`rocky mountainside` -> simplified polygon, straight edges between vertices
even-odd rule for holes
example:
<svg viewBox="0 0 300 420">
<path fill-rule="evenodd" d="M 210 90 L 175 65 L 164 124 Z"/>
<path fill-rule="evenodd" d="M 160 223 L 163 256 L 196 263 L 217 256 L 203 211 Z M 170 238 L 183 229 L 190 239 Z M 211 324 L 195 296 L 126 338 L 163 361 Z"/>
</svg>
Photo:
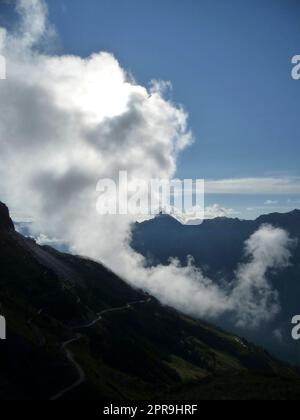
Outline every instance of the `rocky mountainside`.
<svg viewBox="0 0 300 420">
<path fill-rule="evenodd" d="M 7 323 L 7 341 L 0 341 L 0 399 L 54 399 L 84 400 L 107 399 L 214 399 L 243 399 L 247 398 L 284 399 L 300 399 L 300 378 L 298 372 L 278 361 L 263 350 L 234 335 L 226 333 L 206 323 L 184 316 L 170 308 L 164 307 L 152 297 L 132 288 L 102 265 L 87 259 L 60 253 L 48 247 L 40 247 L 31 239 L 26 238 L 15 231 L 5 206 L 1 204 L 0 255 L 0 314 L 5 316 Z"/>
</svg>

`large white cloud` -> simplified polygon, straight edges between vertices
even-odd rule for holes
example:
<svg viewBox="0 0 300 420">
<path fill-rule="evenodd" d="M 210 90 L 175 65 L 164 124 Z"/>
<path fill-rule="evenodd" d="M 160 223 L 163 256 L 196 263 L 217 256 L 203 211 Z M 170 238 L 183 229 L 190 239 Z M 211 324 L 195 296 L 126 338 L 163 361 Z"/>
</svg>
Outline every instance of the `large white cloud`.
<svg viewBox="0 0 300 420">
<path fill-rule="evenodd" d="M 43 0 L 17 0 L 17 10 L 20 14 L 21 22 L 14 34 L 1 29 L 0 50 L 7 60 L 7 80 L 0 84 L 0 138 L 1 154 L 0 163 L 1 189 L 9 205 L 26 211 L 34 218 L 36 231 L 49 236 L 63 238 L 69 242 L 75 252 L 100 260 L 135 286 L 147 289 L 164 303 L 197 316 L 215 317 L 227 312 L 233 313 L 238 322 L 246 325 L 250 316 L 256 320 L 252 325 L 271 318 L 278 310 L 278 299 L 265 277 L 269 268 L 281 268 L 287 264 L 291 243 L 286 233 L 278 229 L 263 228 L 248 241 L 247 249 L 252 261 L 239 268 L 233 288 L 224 290 L 205 277 L 192 263 L 183 269 L 175 260 L 168 267 L 145 268 L 143 257 L 133 252 L 129 245 L 131 223 L 135 221 L 134 216 L 99 216 L 96 211 L 97 194 L 96 185 L 100 178 L 117 179 L 119 170 L 127 170 L 130 178 L 171 178 L 175 175 L 177 154 L 191 143 L 192 137 L 188 130 L 186 112 L 163 97 L 164 83 L 154 82 L 149 89 L 139 85 L 126 73 L 112 54 L 101 52 L 84 59 L 76 56 L 57 56 L 38 52 L 38 45 L 53 36 L 53 30 L 47 22 L 47 9 Z M 257 291 L 261 297 L 256 300 Z"/>
</svg>

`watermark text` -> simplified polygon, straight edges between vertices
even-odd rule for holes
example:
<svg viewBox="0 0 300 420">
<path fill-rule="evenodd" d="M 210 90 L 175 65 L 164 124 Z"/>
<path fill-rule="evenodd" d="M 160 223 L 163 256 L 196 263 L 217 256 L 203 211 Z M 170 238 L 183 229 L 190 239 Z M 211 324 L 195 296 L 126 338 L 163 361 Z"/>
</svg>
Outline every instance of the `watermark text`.
<svg viewBox="0 0 300 420">
<path fill-rule="evenodd" d="M 204 218 L 204 180 L 199 179 L 195 180 L 189 179 L 182 180 L 176 179 L 172 180 L 164 179 L 152 179 L 148 180 L 129 177 L 127 171 L 120 171 L 117 180 L 113 179 L 100 179 L 95 190 L 100 194 L 96 204 L 97 212 L 101 215 L 123 215 L 146 216 L 154 216 L 162 212 L 179 218 L 184 222 L 187 220 L 197 220 L 197 224 L 201 223 Z"/>
<path fill-rule="evenodd" d="M 0 80 L 6 80 L 6 60 L 4 56 L 0 55 Z"/>
<path fill-rule="evenodd" d="M 6 319 L 2 316 L 0 316 L 0 340 L 6 340 Z"/>
<path fill-rule="evenodd" d="M 292 78 L 295 80 L 300 80 L 300 55 L 295 55 L 292 59 L 292 64 L 295 66 L 292 69 Z"/>
<path fill-rule="evenodd" d="M 300 340 L 300 315 L 293 316 L 292 323 L 294 326 L 292 330 L 292 338 L 295 340 Z"/>
</svg>

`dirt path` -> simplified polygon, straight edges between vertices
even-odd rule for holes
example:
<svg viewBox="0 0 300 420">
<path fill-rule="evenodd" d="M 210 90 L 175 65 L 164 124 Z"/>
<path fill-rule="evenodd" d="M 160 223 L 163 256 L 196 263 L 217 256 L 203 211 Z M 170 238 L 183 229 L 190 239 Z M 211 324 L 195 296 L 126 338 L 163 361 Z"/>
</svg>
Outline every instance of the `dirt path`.
<svg viewBox="0 0 300 420">
<path fill-rule="evenodd" d="M 50 398 L 50 400 L 57 400 L 61 398 L 66 394 L 76 388 L 80 385 L 85 382 L 86 378 L 85 372 L 82 368 L 76 361 L 72 352 L 68 348 L 69 345 L 74 343 L 80 340 L 84 335 L 77 333 L 75 337 L 67 341 L 62 344 L 61 348 L 65 353 L 66 357 L 76 370 L 78 375 L 78 379 L 72 384 Z M 129 303 L 122 307 L 115 308 L 104 310 L 98 313 L 96 318 L 88 324 L 84 324 L 77 327 L 73 328 L 73 330 L 78 330 L 87 329 L 92 327 L 102 320 L 102 316 L 108 313 L 117 312 L 129 309 L 138 304 L 143 304 L 150 303 L 152 299 L 148 297 L 148 299 L 140 301 Z"/>
<path fill-rule="evenodd" d="M 64 396 L 67 393 L 71 391 L 80 385 L 84 382 L 86 378 L 84 370 L 81 367 L 76 361 L 72 353 L 67 347 L 71 344 L 81 339 L 82 335 L 81 334 L 77 334 L 74 338 L 67 341 L 62 344 L 62 350 L 64 350 L 66 354 L 66 356 L 69 361 L 76 369 L 78 375 L 78 379 L 72 384 L 54 396 L 49 399 L 52 400 L 57 400 Z"/>
</svg>

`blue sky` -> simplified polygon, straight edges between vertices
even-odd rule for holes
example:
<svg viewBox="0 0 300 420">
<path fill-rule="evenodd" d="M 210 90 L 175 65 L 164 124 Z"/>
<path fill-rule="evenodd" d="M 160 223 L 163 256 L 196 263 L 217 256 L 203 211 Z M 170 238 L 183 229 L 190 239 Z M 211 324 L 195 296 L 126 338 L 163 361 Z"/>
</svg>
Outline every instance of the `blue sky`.
<svg viewBox="0 0 300 420">
<path fill-rule="evenodd" d="M 126 69 L 130 69 L 138 81 L 144 84 L 153 78 L 171 81 L 174 87 L 173 98 L 183 104 L 190 114 L 190 121 L 196 140 L 195 145 L 182 156 L 179 172 L 180 176 L 219 178 L 277 174 L 300 175 L 299 164 L 300 143 L 298 136 L 300 97 L 300 84 L 291 79 L 291 57 L 300 52 L 300 3 L 296 0 L 179 0 L 126 0 L 88 0 L 82 8 L 82 0 L 48 1 L 52 20 L 55 24 L 61 37 L 63 51 L 85 56 L 95 51 L 106 50 L 114 53 Z"/>
<path fill-rule="evenodd" d="M 291 78 L 291 58 L 300 52 L 300 3 L 296 0 L 165 0 L 142 1 L 138 0 L 88 0 L 83 8 L 80 0 L 48 1 L 51 19 L 55 24 L 61 37 L 61 47 L 64 52 L 75 53 L 84 56 L 99 50 L 107 50 L 114 53 L 124 67 L 133 73 L 138 82 L 146 84 L 152 79 L 170 80 L 173 85 L 172 99 L 184 105 L 190 116 L 190 123 L 195 139 L 195 144 L 181 155 L 179 163 L 178 177 L 218 179 L 275 176 L 300 176 L 299 159 L 300 152 L 299 131 L 300 83 Z M 298 199 L 291 197 L 273 197 L 271 190 L 267 197 L 256 196 L 233 198 L 228 195 L 207 197 L 208 204 L 221 199 L 222 205 L 237 208 L 247 217 L 263 212 L 264 203 L 270 200 L 279 203 L 266 206 L 265 212 L 289 206 Z M 252 205 L 257 211 L 248 212 Z"/>
<path fill-rule="evenodd" d="M 299 132 L 300 82 L 291 78 L 291 58 L 300 52 L 300 1 L 293 0 L 88 0 L 83 4 L 82 0 L 47 0 L 50 17 L 60 37 L 60 52 L 87 56 L 94 52 L 105 50 L 113 53 L 125 68 L 132 72 L 138 83 L 147 84 L 152 79 L 169 80 L 173 86 L 172 99 L 183 105 L 190 115 L 190 125 L 195 137 L 195 144 L 181 154 L 177 175 L 181 178 L 225 179 L 232 178 L 300 177 L 299 159 L 300 151 Z M 235 194 L 208 194 L 207 199 L 208 206 L 215 203 L 234 209 L 243 217 L 254 217 L 263 212 L 278 210 L 288 210 L 298 206 L 298 194 L 282 191 L 283 195 L 271 191 L 262 191 L 258 194 L 245 195 Z"/>
</svg>

